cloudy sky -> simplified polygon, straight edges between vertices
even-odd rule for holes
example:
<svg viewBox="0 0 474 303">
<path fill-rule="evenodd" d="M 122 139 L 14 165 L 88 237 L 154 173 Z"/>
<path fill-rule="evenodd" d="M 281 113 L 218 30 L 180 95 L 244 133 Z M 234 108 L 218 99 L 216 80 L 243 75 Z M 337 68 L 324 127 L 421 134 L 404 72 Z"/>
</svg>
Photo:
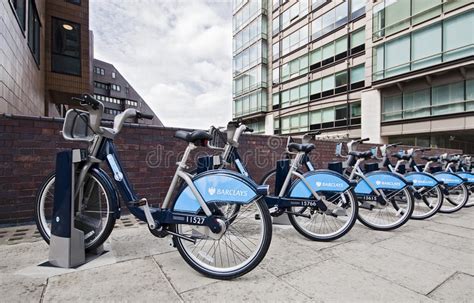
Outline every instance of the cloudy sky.
<svg viewBox="0 0 474 303">
<path fill-rule="evenodd" d="M 231 31 L 232 23 L 231 1 L 215 0 L 90 0 L 90 14 L 91 28 L 94 33 L 94 50 L 96 58 L 112 63 L 139 93 L 151 107 L 166 126 L 198 128 L 206 128 L 212 125 L 225 125 L 231 118 L 232 79 L 231 70 L 232 35 Z"/>
</svg>

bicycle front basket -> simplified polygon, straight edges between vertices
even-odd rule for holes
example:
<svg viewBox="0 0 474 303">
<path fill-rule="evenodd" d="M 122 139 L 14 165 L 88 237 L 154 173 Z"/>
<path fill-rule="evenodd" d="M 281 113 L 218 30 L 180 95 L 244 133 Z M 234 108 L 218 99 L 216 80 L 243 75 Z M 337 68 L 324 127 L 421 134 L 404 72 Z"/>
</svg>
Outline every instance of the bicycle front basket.
<svg viewBox="0 0 474 303">
<path fill-rule="evenodd" d="M 88 142 L 92 140 L 94 135 L 89 125 L 89 114 L 88 112 L 75 109 L 71 109 L 67 111 L 64 122 L 62 131 L 63 137 L 67 140 Z"/>
<path fill-rule="evenodd" d="M 218 128 L 212 127 L 210 131 L 212 138 L 213 139 L 209 140 L 208 145 L 210 148 L 224 148 L 227 141 L 226 134 L 220 131 Z"/>
</svg>

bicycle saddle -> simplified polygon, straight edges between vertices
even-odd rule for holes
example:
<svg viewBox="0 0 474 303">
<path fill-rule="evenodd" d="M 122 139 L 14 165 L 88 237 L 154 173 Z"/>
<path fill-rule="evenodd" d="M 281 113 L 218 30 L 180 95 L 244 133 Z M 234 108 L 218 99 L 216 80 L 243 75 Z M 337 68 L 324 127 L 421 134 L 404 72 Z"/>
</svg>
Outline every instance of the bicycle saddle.
<svg viewBox="0 0 474 303">
<path fill-rule="evenodd" d="M 394 157 L 400 160 L 407 160 L 407 161 L 411 159 L 412 157 L 412 156 L 405 154 L 394 153 L 393 155 L 392 153 L 392 157 Z"/>
<path fill-rule="evenodd" d="M 181 130 L 177 130 L 174 136 L 179 139 L 183 140 L 187 142 L 195 142 L 201 140 L 210 140 L 212 137 L 209 133 L 203 130 L 195 130 L 191 132 Z"/>
<path fill-rule="evenodd" d="M 349 152 L 349 155 L 351 155 L 357 158 L 361 158 L 368 159 L 372 157 L 373 155 L 372 151 L 368 150 L 370 151 L 358 152 L 360 151 L 353 151 Z"/>
<path fill-rule="evenodd" d="M 421 156 L 421 159 L 429 161 L 433 161 L 436 162 L 441 158 L 438 156 Z"/>
<path fill-rule="evenodd" d="M 311 152 L 315 148 L 314 144 L 308 143 L 298 144 L 300 143 L 291 142 L 293 143 L 288 144 L 288 149 L 291 150 L 295 150 L 299 152 L 303 152 L 307 153 Z"/>
</svg>

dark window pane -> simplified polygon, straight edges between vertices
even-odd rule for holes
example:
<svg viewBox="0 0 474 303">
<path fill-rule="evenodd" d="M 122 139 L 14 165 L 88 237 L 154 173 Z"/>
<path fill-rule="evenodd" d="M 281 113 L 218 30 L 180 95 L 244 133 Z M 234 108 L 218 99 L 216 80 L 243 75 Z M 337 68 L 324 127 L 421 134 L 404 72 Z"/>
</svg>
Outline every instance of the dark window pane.
<svg viewBox="0 0 474 303">
<path fill-rule="evenodd" d="M 41 27 L 38 13 L 35 5 L 33 0 L 30 0 L 29 4 L 28 33 L 28 45 L 32 53 L 35 60 L 38 65 L 40 64 L 40 27 Z"/>
<path fill-rule="evenodd" d="M 78 5 L 81 5 L 81 0 L 64 0 L 67 2 Z"/>
<path fill-rule="evenodd" d="M 10 3 L 13 10 L 18 20 L 18 22 L 20 26 L 23 31 L 25 30 L 26 8 L 26 0 L 10 0 Z"/>
<path fill-rule="evenodd" d="M 80 54 L 81 50 L 80 39 L 80 25 L 72 22 L 53 18 L 52 35 L 52 66 L 53 72 L 63 73 L 75 75 L 81 75 L 81 65 Z"/>
</svg>

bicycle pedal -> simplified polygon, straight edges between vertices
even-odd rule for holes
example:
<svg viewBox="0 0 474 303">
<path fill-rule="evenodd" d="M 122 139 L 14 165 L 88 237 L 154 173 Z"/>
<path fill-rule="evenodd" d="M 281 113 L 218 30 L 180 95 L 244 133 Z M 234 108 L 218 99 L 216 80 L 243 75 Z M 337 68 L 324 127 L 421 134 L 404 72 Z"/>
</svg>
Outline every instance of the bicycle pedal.
<svg viewBox="0 0 474 303">
<path fill-rule="evenodd" d="M 276 206 L 273 207 L 269 209 L 270 214 L 274 214 L 275 213 L 280 209 Z"/>
<path fill-rule="evenodd" d="M 153 230 L 156 228 L 156 224 L 152 215 L 146 198 L 142 198 L 137 202 L 141 204 L 140 207 L 144 212 L 149 228 Z"/>
</svg>

